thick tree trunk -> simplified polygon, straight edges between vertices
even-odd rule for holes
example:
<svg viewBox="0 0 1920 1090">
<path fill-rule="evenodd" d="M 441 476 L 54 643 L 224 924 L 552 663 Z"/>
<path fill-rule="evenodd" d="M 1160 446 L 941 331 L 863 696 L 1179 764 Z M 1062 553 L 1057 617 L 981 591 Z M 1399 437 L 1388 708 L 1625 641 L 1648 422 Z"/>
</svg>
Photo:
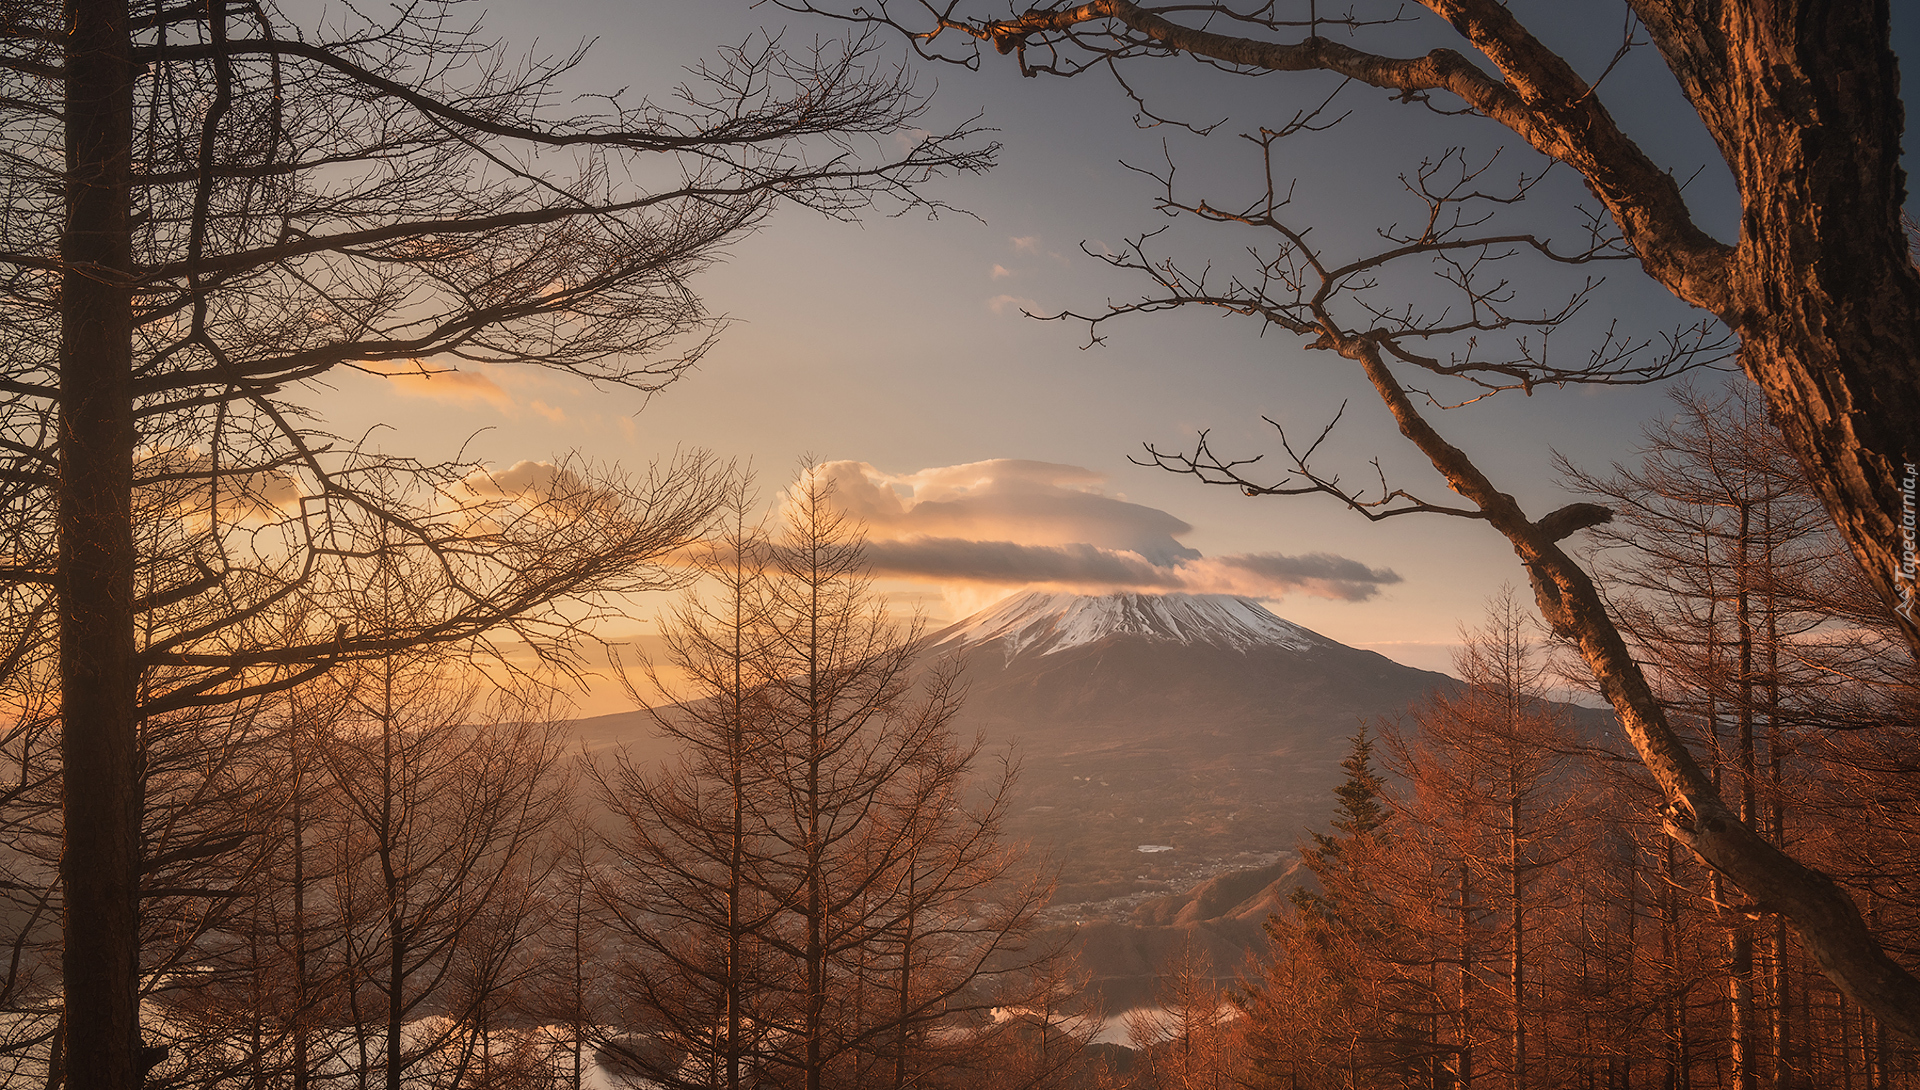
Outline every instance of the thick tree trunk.
<svg viewBox="0 0 1920 1090">
<path fill-rule="evenodd" d="M 1780 291 L 1792 299 L 1784 313 L 1758 318 L 1741 329 L 1743 366 L 1766 391 L 1773 418 L 1788 439 L 1864 570 L 1904 623 L 1909 643 L 1920 650 L 1920 605 L 1916 605 L 1916 488 L 1920 483 L 1920 393 L 1913 380 L 1913 361 L 1920 358 L 1920 287 L 1904 254 L 1896 255 L 1903 268 L 1883 268 L 1884 276 L 1837 275 L 1843 265 L 1876 265 L 1876 261 L 1835 256 L 1824 266 L 1814 266 L 1795 283 L 1780 282 Z M 1808 230 L 1818 230 L 1828 217 L 1808 215 Z M 1828 306 L 1814 308 L 1804 296 L 1828 296 Z"/>
<path fill-rule="evenodd" d="M 65 10 L 67 226 L 62 242 L 59 535 L 60 636 L 64 834 L 61 872 L 64 889 L 65 1064 L 68 1084 L 78 1090 L 131 1090 L 138 1085 L 137 919 L 139 818 L 137 805 L 131 494 L 134 435 L 131 407 L 131 251 L 130 208 L 132 101 L 128 13 L 124 0 L 69 0 Z"/>
<path fill-rule="evenodd" d="M 1741 338 L 1741 363 L 1767 395 L 1773 421 L 1786 435 L 1860 562 L 1887 600 L 1901 608 L 1910 642 L 1920 651 L 1913 600 L 1912 463 L 1920 462 L 1920 389 L 1912 365 L 1920 356 L 1920 284 L 1898 219 L 1906 183 L 1900 165 L 1902 106 L 1886 2 L 1808 4 L 1778 0 L 1709 4 L 1700 0 L 1632 0 L 1722 151 L 1741 190 L 1743 225 L 1724 300 L 1708 303 Z"/>
</svg>

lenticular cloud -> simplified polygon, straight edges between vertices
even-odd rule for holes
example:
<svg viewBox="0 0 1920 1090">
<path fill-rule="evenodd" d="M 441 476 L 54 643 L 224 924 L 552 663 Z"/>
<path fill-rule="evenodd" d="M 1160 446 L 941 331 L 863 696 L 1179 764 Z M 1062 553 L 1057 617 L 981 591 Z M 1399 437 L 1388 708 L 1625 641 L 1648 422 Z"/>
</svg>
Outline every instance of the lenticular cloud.
<svg viewBox="0 0 1920 1090">
<path fill-rule="evenodd" d="M 1396 573 L 1333 554 L 1240 554 L 1206 557 L 1177 540 L 1193 528 L 1169 513 L 1104 494 L 1104 477 L 1082 467 L 1032 461 L 999 459 L 890 476 L 861 461 L 823 463 L 813 471 L 832 482 L 834 503 L 868 527 L 870 557 L 876 574 L 944 583 L 1001 586 L 1052 585 L 1084 592 L 1120 589 L 1235 594 L 1269 599 L 1295 593 L 1359 602 L 1401 579 Z"/>
</svg>

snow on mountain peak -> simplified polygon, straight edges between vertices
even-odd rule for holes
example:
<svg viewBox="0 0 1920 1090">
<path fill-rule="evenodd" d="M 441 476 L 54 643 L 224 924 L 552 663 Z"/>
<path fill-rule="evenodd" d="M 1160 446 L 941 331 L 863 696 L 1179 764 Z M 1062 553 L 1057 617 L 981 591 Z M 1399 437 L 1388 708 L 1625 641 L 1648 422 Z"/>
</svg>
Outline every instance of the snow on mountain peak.
<svg viewBox="0 0 1920 1090">
<path fill-rule="evenodd" d="M 1119 635 L 1185 644 L 1203 644 L 1243 651 L 1258 646 L 1275 646 L 1299 652 L 1330 644 L 1328 640 L 1277 616 L 1250 598 L 1228 595 L 1118 593 L 1098 596 L 1033 591 L 1019 594 L 934 634 L 929 645 L 953 650 L 1002 639 L 1008 659 L 1024 652 L 1050 654 Z"/>
</svg>

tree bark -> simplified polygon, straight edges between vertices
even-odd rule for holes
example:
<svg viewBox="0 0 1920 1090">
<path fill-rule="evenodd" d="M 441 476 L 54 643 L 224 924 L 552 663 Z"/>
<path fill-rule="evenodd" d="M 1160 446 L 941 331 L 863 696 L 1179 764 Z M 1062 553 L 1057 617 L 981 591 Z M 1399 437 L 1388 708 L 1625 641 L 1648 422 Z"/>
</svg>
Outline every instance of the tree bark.
<svg viewBox="0 0 1920 1090">
<path fill-rule="evenodd" d="M 1742 190 L 1742 234 L 1721 317 L 1740 335 L 1745 370 L 1765 391 L 1773 413 L 1863 567 L 1888 601 L 1900 605 L 1910 642 L 1920 649 L 1920 632 L 1913 625 L 1910 507 L 1912 463 L 1920 460 L 1920 384 L 1914 381 L 1912 361 L 1920 356 L 1920 284 L 1898 218 L 1906 187 L 1899 161 L 1902 108 L 1887 3 L 1806 5 L 1774 0 L 1709 5 L 1697 0 L 1634 0 L 1633 5 L 1719 145 Z"/>
<path fill-rule="evenodd" d="M 137 878 L 139 871 L 131 490 L 134 436 L 131 393 L 131 198 L 132 86 L 128 13 L 124 0 L 68 0 L 65 11 L 66 214 L 68 226 L 61 243 L 60 447 L 58 583 L 60 602 L 64 840 L 61 873 L 64 889 L 65 1064 L 68 1084 L 78 1090 L 131 1090 L 139 1085 Z"/>
</svg>

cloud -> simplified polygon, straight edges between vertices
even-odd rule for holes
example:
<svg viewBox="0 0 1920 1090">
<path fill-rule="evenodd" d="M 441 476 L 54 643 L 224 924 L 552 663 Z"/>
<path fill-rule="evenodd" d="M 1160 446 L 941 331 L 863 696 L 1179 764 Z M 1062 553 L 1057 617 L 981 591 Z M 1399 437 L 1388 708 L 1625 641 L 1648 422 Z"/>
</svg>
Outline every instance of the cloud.
<svg viewBox="0 0 1920 1090">
<path fill-rule="evenodd" d="M 948 538 L 924 538 L 915 540 L 870 542 L 868 555 L 876 573 L 904 577 L 1011 585 L 1040 583 L 1150 589 L 1177 589 L 1165 569 L 1134 553 L 1103 549 L 1087 544 L 1060 546 L 1035 546 L 1006 541 L 978 541 Z"/>
<path fill-rule="evenodd" d="M 1179 568 L 1187 590 L 1206 593 L 1228 593 L 1259 597 L 1276 597 L 1272 588 L 1282 588 L 1280 593 L 1294 593 L 1345 601 L 1361 601 L 1371 598 L 1384 586 L 1399 583 L 1402 578 L 1389 568 L 1373 569 L 1350 558 L 1319 552 L 1299 555 L 1272 553 L 1226 555 L 1200 559 Z"/>
<path fill-rule="evenodd" d="M 466 490 L 474 495 L 516 498 L 530 495 L 545 496 L 559 489 L 576 490 L 580 484 L 571 473 L 552 463 L 523 460 L 502 471 L 476 470 L 463 479 L 462 483 Z"/>
<path fill-rule="evenodd" d="M 994 314 L 1002 314 L 1008 311 L 1034 313 L 1039 311 L 1039 304 L 1033 299 L 1006 294 L 999 294 L 987 300 L 987 305 Z"/>
<path fill-rule="evenodd" d="M 1039 254 L 1039 236 L 1025 236 L 1023 237 L 1012 237 L 1010 240 L 1016 252 Z"/>
<path fill-rule="evenodd" d="M 815 471 L 833 483 L 836 504 L 865 523 L 873 540 L 937 537 L 1015 541 L 1030 545 L 1084 545 L 1135 553 L 1157 564 L 1200 555 L 1176 540 L 1193 528 L 1168 513 L 1103 494 L 1104 477 L 1082 467 L 1027 460 L 997 459 L 889 476 L 862 462 L 827 462 Z"/>
<path fill-rule="evenodd" d="M 195 526 L 206 526 L 209 503 L 217 498 L 220 519 L 235 521 L 270 522 L 297 508 L 304 494 L 299 479 L 281 469 L 249 470 L 232 467 L 230 461 L 217 464 L 204 453 L 190 448 L 145 449 L 136 454 L 135 478 L 142 482 L 140 501 L 191 520 Z"/>
<path fill-rule="evenodd" d="M 1020 587 L 1041 584 L 1088 590 L 1134 589 L 1147 591 L 1231 594 L 1271 599 L 1293 593 L 1346 601 L 1363 601 L 1375 595 L 1382 586 L 1399 582 L 1400 577 L 1389 569 L 1373 569 L 1349 559 L 1321 553 L 1292 556 L 1281 554 L 1241 554 L 1157 564 L 1138 554 L 1088 545 L 1037 546 L 1005 541 L 977 541 L 947 538 L 924 538 L 911 540 L 870 542 L 869 557 L 877 574 L 906 578 Z"/>
<path fill-rule="evenodd" d="M 1178 540 L 1194 528 L 1170 513 L 1105 494 L 1103 476 L 1082 467 L 1027 460 L 997 459 L 890 476 L 863 462 L 827 462 L 812 471 L 832 485 L 835 506 L 865 524 L 876 574 L 948 584 L 1001 587 L 1049 585 L 1080 590 L 1126 589 L 1234 594 L 1270 599 L 1296 593 L 1347 601 L 1363 601 L 1401 579 L 1396 573 L 1333 554 L 1241 554 L 1207 557 Z"/>
<path fill-rule="evenodd" d="M 1008 278 L 1016 275 L 1001 264 L 995 264 L 992 268 L 990 275 L 991 279 L 997 279 Z"/>
<path fill-rule="evenodd" d="M 387 378 L 393 390 L 404 395 L 468 404 L 483 403 L 508 413 L 519 407 L 517 400 L 486 375 L 478 372 L 436 368 L 417 360 L 384 362 L 368 362 L 357 365 L 363 369 Z"/>
</svg>

